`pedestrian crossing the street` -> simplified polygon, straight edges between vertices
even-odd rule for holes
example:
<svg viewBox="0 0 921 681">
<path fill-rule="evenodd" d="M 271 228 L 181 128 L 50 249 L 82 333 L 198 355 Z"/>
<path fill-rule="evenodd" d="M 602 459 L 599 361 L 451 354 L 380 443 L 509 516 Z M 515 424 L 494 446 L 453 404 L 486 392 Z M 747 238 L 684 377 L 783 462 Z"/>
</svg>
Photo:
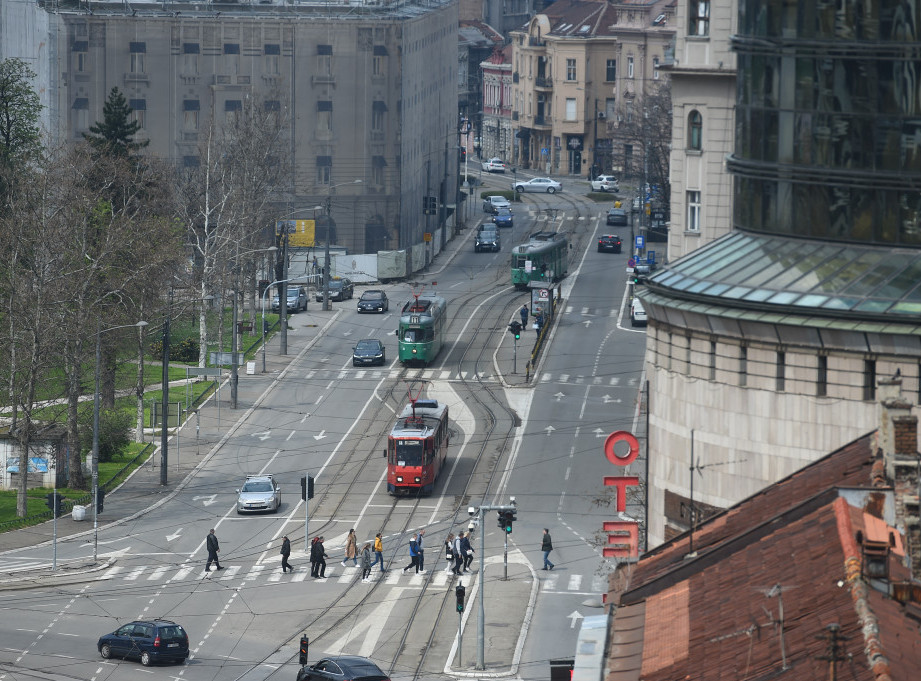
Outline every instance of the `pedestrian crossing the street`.
<svg viewBox="0 0 921 681">
<path fill-rule="evenodd" d="M 207 573 L 202 565 L 129 567 L 112 566 L 95 579 L 99 581 L 112 580 L 139 584 L 158 581 L 172 584 L 208 579 L 219 582 L 241 581 L 245 583 L 268 584 L 291 582 L 318 581 L 310 577 L 308 566 L 298 566 L 292 573 L 282 573 L 278 565 L 260 564 L 246 566 L 227 564 L 222 571 L 213 570 Z M 567 574 L 559 573 L 541 573 L 541 591 L 549 593 L 599 594 L 606 590 L 606 579 L 596 575 Z M 416 587 L 421 588 L 426 584 L 437 587 L 445 587 L 454 583 L 455 575 L 442 569 L 421 573 L 405 572 L 398 568 L 383 573 L 374 569 L 367 584 L 372 585 L 379 582 L 392 586 Z M 351 566 L 342 567 L 338 565 L 328 565 L 325 578 L 319 582 L 363 585 L 360 568 Z"/>
</svg>

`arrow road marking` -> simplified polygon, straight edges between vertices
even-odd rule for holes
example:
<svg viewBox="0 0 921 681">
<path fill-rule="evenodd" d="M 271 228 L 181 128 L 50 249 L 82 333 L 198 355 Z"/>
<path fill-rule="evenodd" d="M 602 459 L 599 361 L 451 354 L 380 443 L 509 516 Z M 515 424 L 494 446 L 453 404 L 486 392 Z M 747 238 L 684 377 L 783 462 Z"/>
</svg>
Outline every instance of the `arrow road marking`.
<svg viewBox="0 0 921 681">
<path fill-rule="evenodd" d="M 553 426 L 549 425 L 544 429 L 546 432 L 547 436 L 549 436 L 555 429 Z"/>
<path fill-rule="evenodd" d="M 580 323 L 583 323 L 588 329 L 588 326 L 592 323 L 591 320 L 586 320 L 582 322 Z"/>
<path fill-rule="evenodd" d="M 268 440 L 272 431 L 262 431 L 264 432 L 254 433 L 250 435 L 253 437 L 258 437 L 262 441 Z"/>
<path fill-rule="evenodd" d="M 571 620 L 571 629 L 574 629 L 578 620 L 583 619 L 584 615 L 575 610 L 566 617 Z"/>
<path fill-rule="evenodd" d="M 605 404 L 612 402 L 620 404 L 623 401 L 619 398 L 615 399 L 610 397 L 612 396 L 606 394 L 602 397 L 604 405 Z"/>
<path fill-rule="evenodd" d="M 166 540 L 169 542 L 179 538 L 180 535 L 183 529 L 183 528 L 179 527 L 173 534 L 169 535 L 166 536 Z"/>
<path fill-rule="evenodd" d="M 193 501 L 203 500 L 203 504 L 206 506 L 215 503 L 216 497 L 216 493 L 211 495 L 203 496 L 197 496 L 193 497 Z"/>
<path fill-rule="evenodd" d="M 325 432 L 325 430 L 321 430 L 321 431 L 318 435 L 314 435 L 313 438 L 316 440 L 324 439 L 326 437 Z"/>
<path fill-rule="evenodd" d="M 597 428 L 593 431 L 595 434 L 596 438 L 606 437 L 605 436 L 605 430 L 604 432 L 601 428 Z"/>
<path fill-rule="evenodd" d="M 561 392 L 559 392 L 554 395 L 554 397 L 556 397 L 557 402 L 561 401 L 562 398 L 565 397 L 565 394 Z"/>
</svg>

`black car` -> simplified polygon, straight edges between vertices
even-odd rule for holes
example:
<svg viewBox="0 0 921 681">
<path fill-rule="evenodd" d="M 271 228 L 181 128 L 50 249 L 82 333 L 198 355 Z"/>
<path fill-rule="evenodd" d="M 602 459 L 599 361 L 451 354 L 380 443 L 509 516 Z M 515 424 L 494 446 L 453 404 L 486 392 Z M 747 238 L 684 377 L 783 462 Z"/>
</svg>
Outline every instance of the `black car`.
<svg viewBox="0 0 921 681">
<path fill-rule="evenodd" d="M 491 229 L 486 228 L 479 231 L 475 238 L 475 252 L 488 251 L 497 252 L 501 250 L 501 244 L 498 230 L 495 227 Z"/>
<path fill-rule="evenodd" d="M 376 339 L 364 339 L 359 341 L 353 349 L 353 366 L 384 365 L 386 362 L 386 350 L 380 340 Z"/>
<path fill-rule="evenodd" d="M 330 300 L 340 301 L 353 298 L 354 294 L 354 287 L 351 281 L 346 278 L 338 278 L 329 280 L 329 289 L 328 289 Z M 317 290 L 315 297 L 317 302 L 323 302 L 323 294 L 322 290 Z"/>
<path fill-rule="evenodd" d="M 357 305 L 358 313 L 367 312 L 378 312 L 382 313 L 389 310 L 389 301 L 385 292 L 381 290 L 366 290 L 360 297 Z"/>
<path fill-rule="evenodd" d="M 297 675 L 297 681 L 390 681 L 387 675 L 372 661 L 364 657 L 343 655 L 321 659 L 313 665 L 301 667 Z"/>
<path fill-rule="evenodd" d="M 627 226 L 627 214 L 625 210 L 621 208 L 612 208 L 607 212 L 606 224 L 616 226 Z"/>
<path fill-rule="evenodd" d="M 112 657 L 137 658 L 145 666 L 158 662 L 168 661 L 181 663 L 188 657 L 189 651 L 188 635 L 180 625 L 167 619 L 133 621 L 120 627 L 114 632 L 101 636 L 97 644 L 98 651 L 103 658 L 108 659 Z"/>
<path fill-rule="evenodd" d="M 622 240 L 616 235 L 607 234 L 599 237 L 597 250 L 600 252 L 606 252 L 621 253 L 622 247 Z"/>
</svg>

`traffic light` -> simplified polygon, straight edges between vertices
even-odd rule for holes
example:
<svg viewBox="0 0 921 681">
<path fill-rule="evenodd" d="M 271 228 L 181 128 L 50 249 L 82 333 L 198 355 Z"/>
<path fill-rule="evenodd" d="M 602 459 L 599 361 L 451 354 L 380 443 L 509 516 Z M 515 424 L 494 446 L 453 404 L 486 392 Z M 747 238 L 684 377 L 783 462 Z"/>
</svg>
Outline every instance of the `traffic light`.
<svg viewBox="0 0 921 681">
<path fill-rule="evenodd" d="M 60 516 L 62 495 L 56 492 L 47 494 L 46 499 L 46 506 L 53 511 L 53 515 L 55 518 Z"/>
<path fill-rule="evenodd" d="M 302 500 L 308 500 L 314 498 L 314 478 L 310 475 L 301 478 Z"/>
<path fill-rule="evenodd" d="M 308 660 L 309 640 L 306 635 L 302 635 L 300 639 L 299 650 L 299 662 L 302 666 L 307 664 Z"/>
<path fill-rule="evenodd" d="M 455 587 L 456 601 L 456 609 L 458 613 L 462 613 L 464 610 L 465 593 L 466 589 L 463 585 L 459 585 Z"/>
<path fill-rule="evenodd" d="M 462 147 L 460 149 L 460 161 L 465 163 L 467 155 L 467 151 L 466 148 Z"/>
<path fill-rule="evenodd" d="M 423 199 L 423 214 L 429 215 L 433 215 L 437 214 L 437 198 L 433 196 L 424 196 Z"/>
<path fill-rule="evenodd" d="M 504 530 L 506 526 L 506 511 L 498 511 L 497 525 L 499 528 Z"/>
<path fill-rule="evenodd" d="M 512 533 L 513 526 L 512 524 L 516 517 L 513 511 L 508 511 L 504 513 L 504 529 L 507 535 Z"/>
<path fill-rule="evenodd" d="M 514 321 L 509 324 L 509 331 L 513 334 L 515 339 L 519 340 L 521 336 L 521 329 L 522 331 L 521 323 L 517 321 Z"/>
<path fill-rule="evenodd" d="M 96 513 L 98 514 L 102 513 L 104 508 L 104 504 L 105 492 L 103 488 L 97 486 L 96 497 Z"/>
</svg>

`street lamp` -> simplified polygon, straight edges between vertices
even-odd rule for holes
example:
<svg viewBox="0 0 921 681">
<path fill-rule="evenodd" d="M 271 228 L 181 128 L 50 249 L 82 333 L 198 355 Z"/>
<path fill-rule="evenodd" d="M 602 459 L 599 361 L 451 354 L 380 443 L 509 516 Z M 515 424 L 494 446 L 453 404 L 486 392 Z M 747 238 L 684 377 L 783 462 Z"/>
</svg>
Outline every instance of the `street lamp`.
<svg viewBox="0 0 921 681">
<path fill-rule="evenodd" d="M 330 244 L 331 200 L 331 191 L 337 187 L 362 183 L 362 179 L 356 179 L 351 182 L 338 184 L 329 186 L 326 193 L 325 206 L 317 206 L 315 209 L 325 208 L 326 219 L 325 259 L 322 283 L 323 281 L 323 310 L 328 312 L 331 308 L 329 297 L 330 263 Z"/>
<path fill-rule="evenodd" d="M 101 340 L 102 333 L 124 328 L 135 327 L 140 328 L 148 325 L 147 321 L 140 321 L 134 324 L 121 325 L 105 329 L 101 329 L 97 319 L 95 355 L 95 373 L 92 452 L 91 458 L 92 478 L 93 528 L 94 535 L 93 546 L 93 562 L 97 560 L 98 534 L 98 462 L 99 440 L 100 390 Z"/>
<path fill-rule="evenodd" d="M 236 253 L 234 259 L 234 282 L 232 316 L 231 363 L 231 409 L 237 409 L 238 387 L 238 367 L 237 362 L 238 340 L 238 305 L 239 285 L 237 269 L 239 257 L 253 253 L 262 252 L 273 252 L 277 250 L 277 246 L 272 246 L 264 249 L 254 249 L 241 253 Z"/>
</svg>

